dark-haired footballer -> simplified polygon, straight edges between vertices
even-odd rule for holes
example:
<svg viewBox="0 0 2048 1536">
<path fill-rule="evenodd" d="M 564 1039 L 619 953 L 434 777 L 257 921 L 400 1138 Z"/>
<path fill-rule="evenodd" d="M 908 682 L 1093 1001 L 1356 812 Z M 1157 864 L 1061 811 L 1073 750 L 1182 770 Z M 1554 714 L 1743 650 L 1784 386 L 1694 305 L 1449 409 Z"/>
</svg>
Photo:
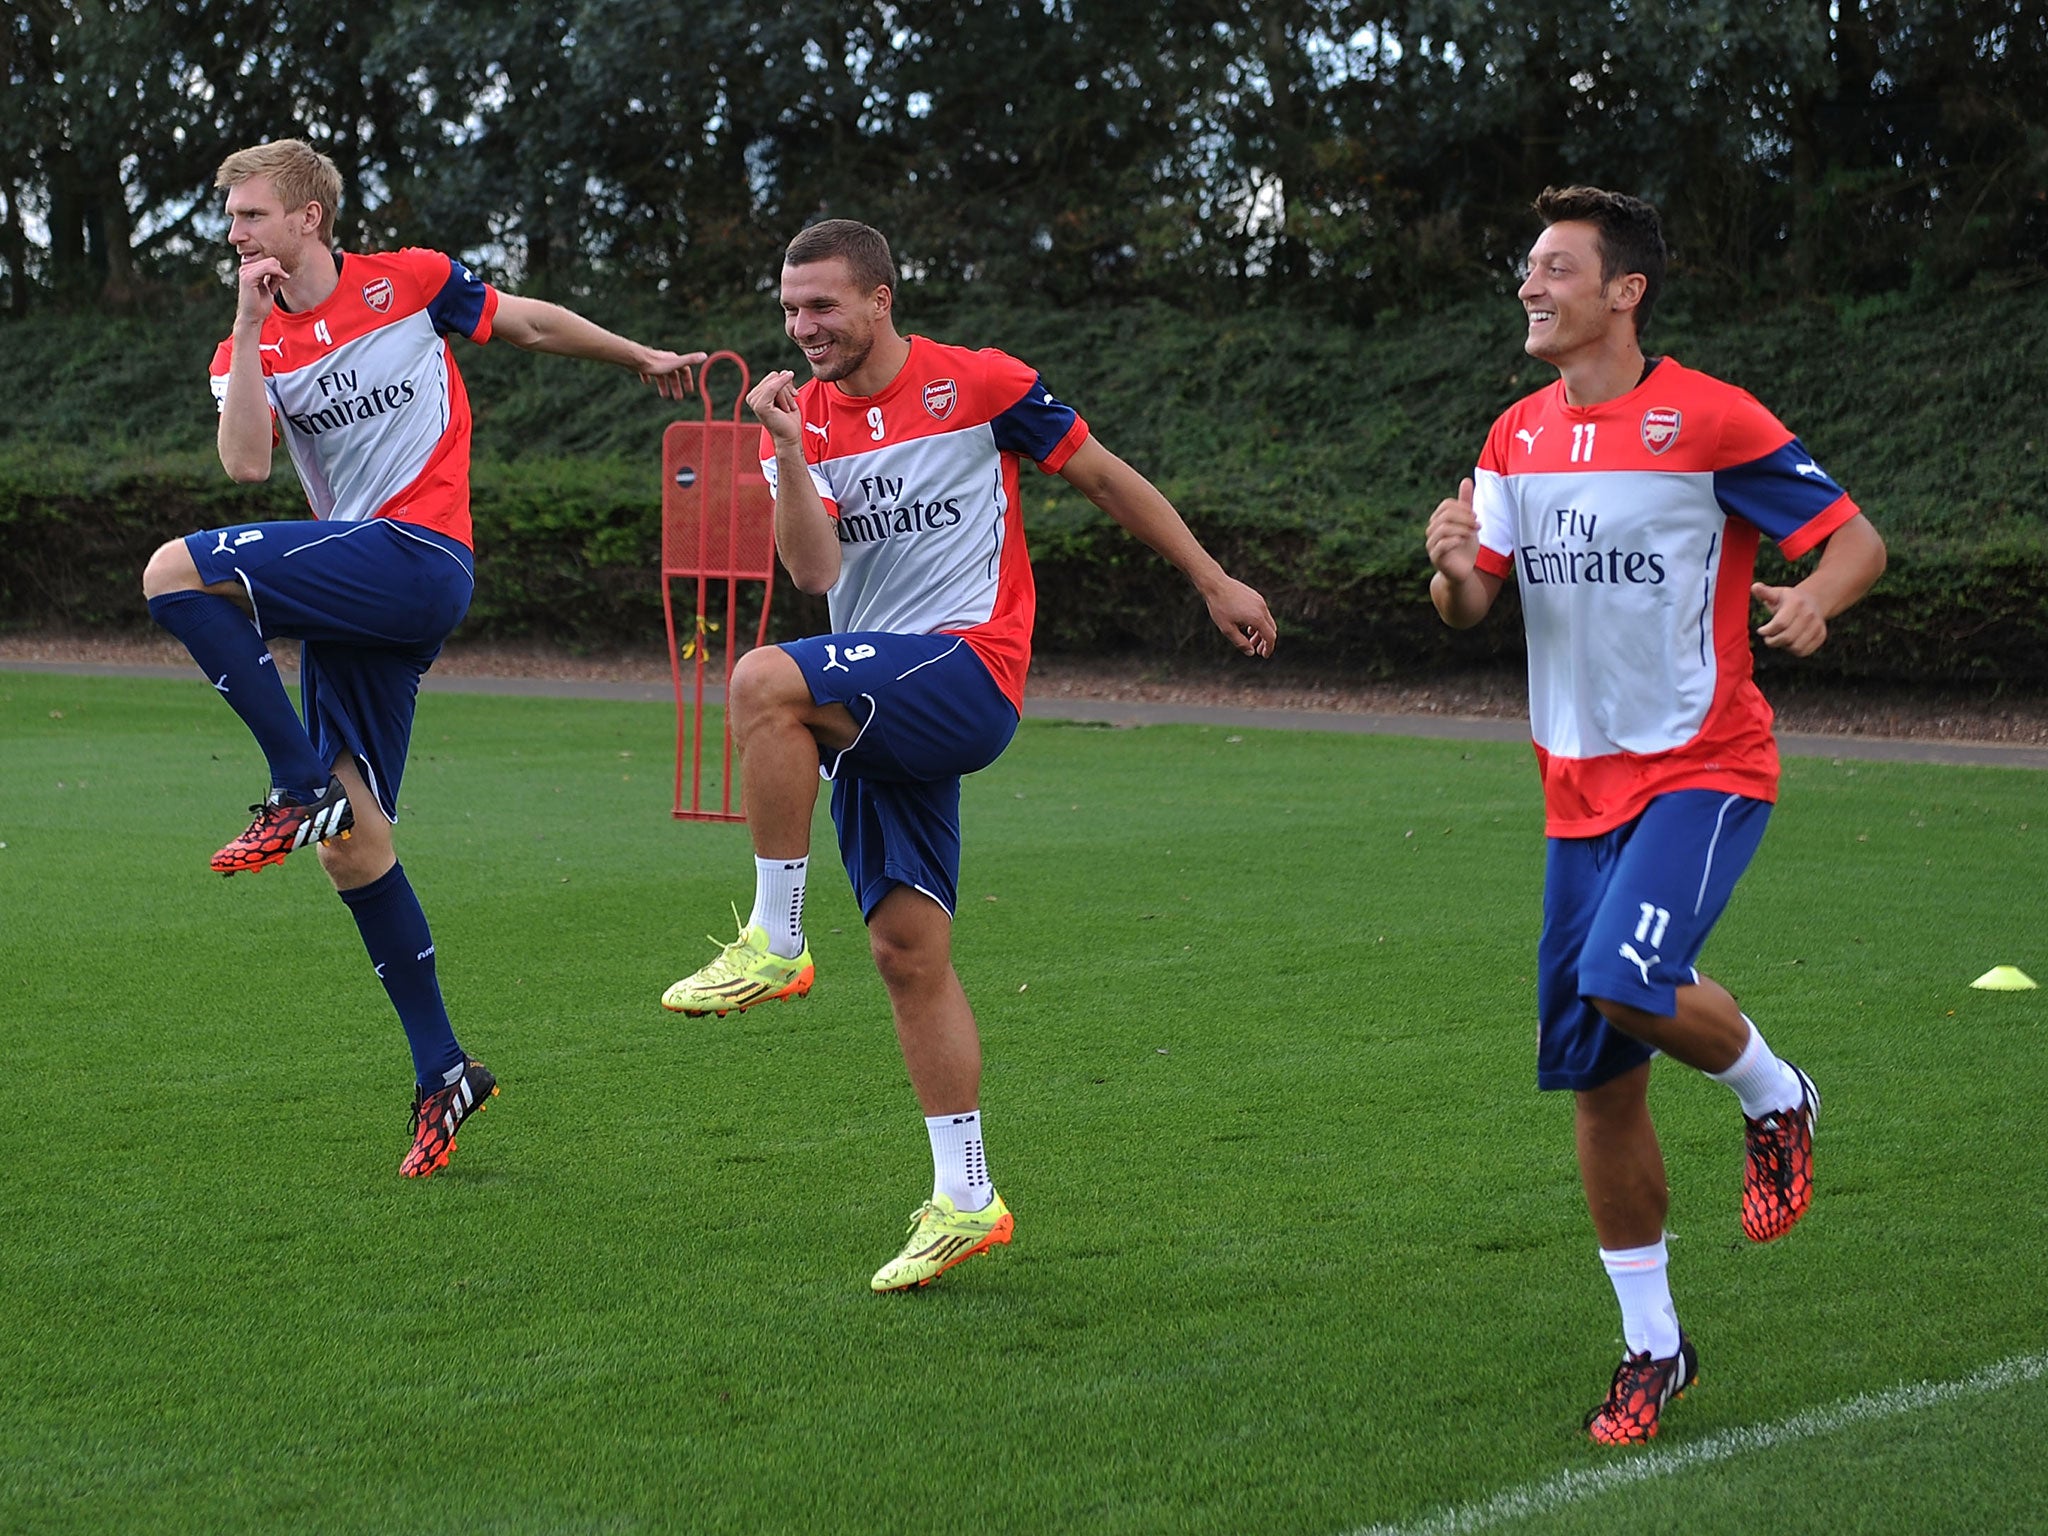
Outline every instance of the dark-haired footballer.
<svg viewBox="0 0 2048 1536">
<path fill-rule="evenodd" d="M 1190 578 L 1220 630 L 1246 655 L 1270 654 L 1276 626 L 1260 594 L 1228 576 L 1149 481 L 1102 446 L 1030 366 L 999 351 L 953 347 L 894 329 L 895 263 L 880 231 L 846 219 L 808 227 L 786 249 L 780 288 L 786 328 L 813 373 L 800 389 L 789 371 L 769 373 L 747 397 L 763 426 L 763 469 L 775 491 L 777 552 L 800 589 L 829 595 L 831 634 L 749 652 L 734 671 L 731 706 L 757 874 L 755 908 L 739 936 L 706 966 L 667 989 L 663 1006 L 688 1015 L 722 1014 L 809 992 L 814 970 L 801 925 L 811 825 L 821 772 L 830 780 L 841 854 L 864 918 L 934 1155 L 934 1193 L 912 1215 L 907 1243 L 870 1281 L 877 1292 L 925 1285 L 956 1263 L 1010 1240 L 1014 1220 L 989 1178 L 979 1108 L 981 1057 L 976 1023 L 950 957 L 959 865 L 961 776 L 992 764 L 1016 731 L 1029 661 L 1035 598 L 1017 489 L 1021 459 L 1060 475 Z"/>
<path fill-rule="evenodd" d="M 1662 1408 L 1696 1378 L 1697 1352 L 1677 1320 L 1667 1276 L 1665 1166 L 1645 1098 L 1651 1060 L 1660 1052 L 1727 1084 L 1741 1100 L 1747 1153 L 1740 1224 L 1751 1241 L 1777 1239 L 1807 1211 L 1813 1192 L 1812 1136 L 1820 1099 L 1807 1075 L 1777 1056 L 1728 992 L 1694 964 L 1761 839 L 1780 776 L 1770 710 L 1752 680 L 1749 623 L 1752 601 L 1768 612 L 1757 632 L 1766 645 L 1805 657 L 1825 642 L 1828 622 L 1869 590 L 1886 563 L 1881 537 L 1800 441 L 1745 391 L 1642 350 L 1640 339 L 1663 283 L 1667 255 L 1656 208 L 1640 199 L 1591 187 L 1547 189 L 1534 206 L 1544 224 L 1518 295 L 1527 316 L 1526 352 L 1558 368 L 1559 380 L 1514 405 L 1494 423 L 1474 474 L 1428 520 L 1434 606 L 1454 628 L 1478 624 L 1509 580 L 1516 582 L 1527 629 L 1531 727 L 1545 795 L 1548 854 L 1538 968 L 1538 1087 L 1574 1091 L 1577 1158 L 1602 1258 L 1621 1308 L 1626 1353 L 1585 1429 L 1600 1444 L 1638 1443 L 1656 1435 Z M 1753 560 L 1764 536 L 1792 560 L 1820 549 L 1814 570 L 1791 588 L 1753 582 Z"/>
</svg>

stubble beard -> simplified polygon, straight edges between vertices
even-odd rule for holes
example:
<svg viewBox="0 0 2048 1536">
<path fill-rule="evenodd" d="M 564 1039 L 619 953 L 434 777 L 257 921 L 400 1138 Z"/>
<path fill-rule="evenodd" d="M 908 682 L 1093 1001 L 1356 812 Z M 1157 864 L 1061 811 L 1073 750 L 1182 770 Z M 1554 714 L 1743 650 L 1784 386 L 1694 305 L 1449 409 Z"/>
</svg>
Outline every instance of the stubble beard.
<svg viewBox="0 0 2048 1536">
<path fill-rule="evenodd" d="M 821 382 L 838 382 L 856 372 L 865 364 L 872 352 L 873 338 L 871 333 L 856 351 L 843 344 L 835 344 L 835 350 L 821 363 L 812 365 L 814 378 Z"/>
</svg>

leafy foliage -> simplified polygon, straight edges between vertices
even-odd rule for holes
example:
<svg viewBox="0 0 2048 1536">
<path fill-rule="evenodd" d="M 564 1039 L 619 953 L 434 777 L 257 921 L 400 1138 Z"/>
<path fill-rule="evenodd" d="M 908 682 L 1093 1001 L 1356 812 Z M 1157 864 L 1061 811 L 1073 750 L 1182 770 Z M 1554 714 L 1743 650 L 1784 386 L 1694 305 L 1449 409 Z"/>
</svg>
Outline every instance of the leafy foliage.
<svg viewBox="0 0 2048 1536">
<path fill-rule="evenodd" d="M 1869 294 L 1911 284 L 1943 292 L 1985 271 L 2038 280 L 2048 214 L 2048 13 L 2000 0 L 1865 0 L 1840 7 L 1719 1 L 1418 0 L 1377 9 L 1339 0 L 802 0 L 772 8 L 672 0 L 372 0 L 340 10 L 209 0 L 12 0 L 1 10 L 0 257 L 14 314 L 36 302 L 132 304 L 218 258 L 212 170 L 232 147 L 295 132 L 330 152 L 344 173 L 343 244 L 430 243 L 548 297 L 619 288 L 725 300 L 759 288 L 791 232 L 823 214 L 859 217 L 887 228 L 912 272 L 1068 303 L 1154 296 L 1220 313 L 1261 301 L 1359 316 L 1446 300 L 1493 282 L 1527 245 L 1529 200 L 1545 183 L 1592 179 L 1659 199 L 1683 260 L 1737 292 Z"/>
<path fill-rule="evenodd" d="M 1494 301 L 1355 327 L 1264 308 L 1209 322 L 1154 303 L 1069 310 L 1003 304 L 934 290 L 905 296 L 906 323 L 941 337 L 998 345 L 1031 361 L 1113 449 L 1159 483 L 1214 552 L 1272 600 L 1292 655 L 1390 672 L 1515 653 L 1520 637 L 1511 613 L 1461 637 L 1442 628 L 1424 597 L 1423 517 L 1468 468 L 1494 414 L 1550 377 L 1520 352 L 1514 307 Z M 1883 584 L 1803 669 L 1854 677 L 2035 679 L 2048 674 L 2048 445 L 2031 404 L 2048 392 L 2048 293 L 1780 308 L 1745 322 L 1672 305 L 1652 340 L 1690 363 L 1744 384 L 1796 429 L 1886 533 L 1894 557 Z M 199 378 L 224 316 L 219 298 L 157 322 L 41 317 L 14 328 L 0 383 L 17 407 L 0 439 L 0 527 L 13 557 L 0 571 L 0 610 L 9 624 L 141 625 L 134 575 L 159 540 L 206 525 L 298 514 L 303 505 L 285 468 L 260 489 L 230 486 L 212 455 L 213 408 Z M 467 631 L 591 645 L 644 643 L 659 632 L 657 446 L 665 407 L 627 375 L 492 346 L 460 350 L 477 419 L 475 493 L 480 588 Z M 1026 471 L 1022 496 L 1041 592 L 1039 645 L 1052 650 L 1157 652 L 1214 643 L 1183 580 L 1058 480 Z M 787 358 L 767 303 L 736 314 L 630 303 L 596 306 L 608 321 L 680 344 L 728 344 L 760 371 Z M 823 609 L 783 585 L 776 598 L 779 633 L 815 632 Z M 738 374 L 722 364 L 710 381 L 718 414 L 732 411 Z"/>
</svg>

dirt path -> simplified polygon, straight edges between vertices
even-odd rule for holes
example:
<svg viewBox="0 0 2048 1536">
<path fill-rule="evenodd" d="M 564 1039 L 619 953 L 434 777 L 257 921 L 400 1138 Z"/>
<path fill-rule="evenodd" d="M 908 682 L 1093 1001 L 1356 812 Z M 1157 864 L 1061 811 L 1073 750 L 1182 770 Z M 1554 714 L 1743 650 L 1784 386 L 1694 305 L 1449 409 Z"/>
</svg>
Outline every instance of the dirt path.
<svg viewBox="0 0 2048 1536">
<path fill-rule="evenodd" d="M 1519 671 L 1467 672 L 1421 682 L 1374 682 L 1226 659 L 1200 666 L 1040 657 L 1034 663 L 1026 707 L 1030 716 L 1139 724 L 1179 722 L 1238 727 L 1377 732 L 1475 739 L 1526 740 L 1525 687 Z M 1779 675 L 1766 681 L 1787 753 L 2048 767 L 2048 693 L 2023 696 L 1894 689 L 1861 691 L 1809 687 Z M 454 644 L 434 667 L 429 687 L 467 691 L 667 700 L 672 694 L 668 657 L 659 646 L 640 652 L 582 656 L 544 645 Z M 182 649 L 170 637 L 0 636 L 0 667 L 180 675 L 191 667 Z M 296 659 L 287 649 L 279 657 L 289 677 Z"/>
</svg>

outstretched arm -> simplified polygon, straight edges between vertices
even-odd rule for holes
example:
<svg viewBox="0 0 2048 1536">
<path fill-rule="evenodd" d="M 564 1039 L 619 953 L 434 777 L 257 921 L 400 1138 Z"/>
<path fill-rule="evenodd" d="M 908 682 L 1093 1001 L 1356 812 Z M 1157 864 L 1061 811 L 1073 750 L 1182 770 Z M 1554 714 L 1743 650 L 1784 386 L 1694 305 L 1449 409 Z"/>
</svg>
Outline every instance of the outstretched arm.
<svg viewBox="0 0 2048 1536">
<path fill-rule="evenodd" d="M 1754 582 L 1751 595 L 1770 609 L 1770 617 L 1757 631 L 1768 647 L 1788 650 L 1800 658 L 1814 653 L 1827 639 L 1827 621 L 1849 608 L 1866 594 L 1885 569 L 1887 554 L 1883 539 L 1860 512 L 1829 535 L 1813 573 L 1789 589 Z"/>
<path fill-rule="evenodd" d="M 1141 474 L 1090 437 L 1072 455 L 1058 473 L 1120 525 L 1183 572 L 1204 599 L 1213 621 L 1243 654 L 1269 656 L 1277 642 L 1277 628 L 1263 597 L 1255 589 L 1230 577 L 1199 543 L 1169 500 Z"/>
<path fill-rule="evenodd" d="M 528 350 L 610 363 L 634 372 L 666 398 L 682 399 L 692 391 L 690 369 L 706 360 L 702 351 L 683 354 L 649 347 L 617 335 L 561 306 L 544 301 L 500 293 L 491 335 Z"/>
<path fill-rule="evenodd" d="M 1434 571 L 1430 587 L 1431 600 L 1445 623 L 1458 630 L 1473 627 L 1486 616 L 1503 586 L 1503 579 L 1478 568 L 1479 522 L 1473 504 L 1474 480 L 1462 479 L 1457 497 L 1442 500 L 1431 517 L 1426 532 L 1426 546 Z"/>
</svg>

